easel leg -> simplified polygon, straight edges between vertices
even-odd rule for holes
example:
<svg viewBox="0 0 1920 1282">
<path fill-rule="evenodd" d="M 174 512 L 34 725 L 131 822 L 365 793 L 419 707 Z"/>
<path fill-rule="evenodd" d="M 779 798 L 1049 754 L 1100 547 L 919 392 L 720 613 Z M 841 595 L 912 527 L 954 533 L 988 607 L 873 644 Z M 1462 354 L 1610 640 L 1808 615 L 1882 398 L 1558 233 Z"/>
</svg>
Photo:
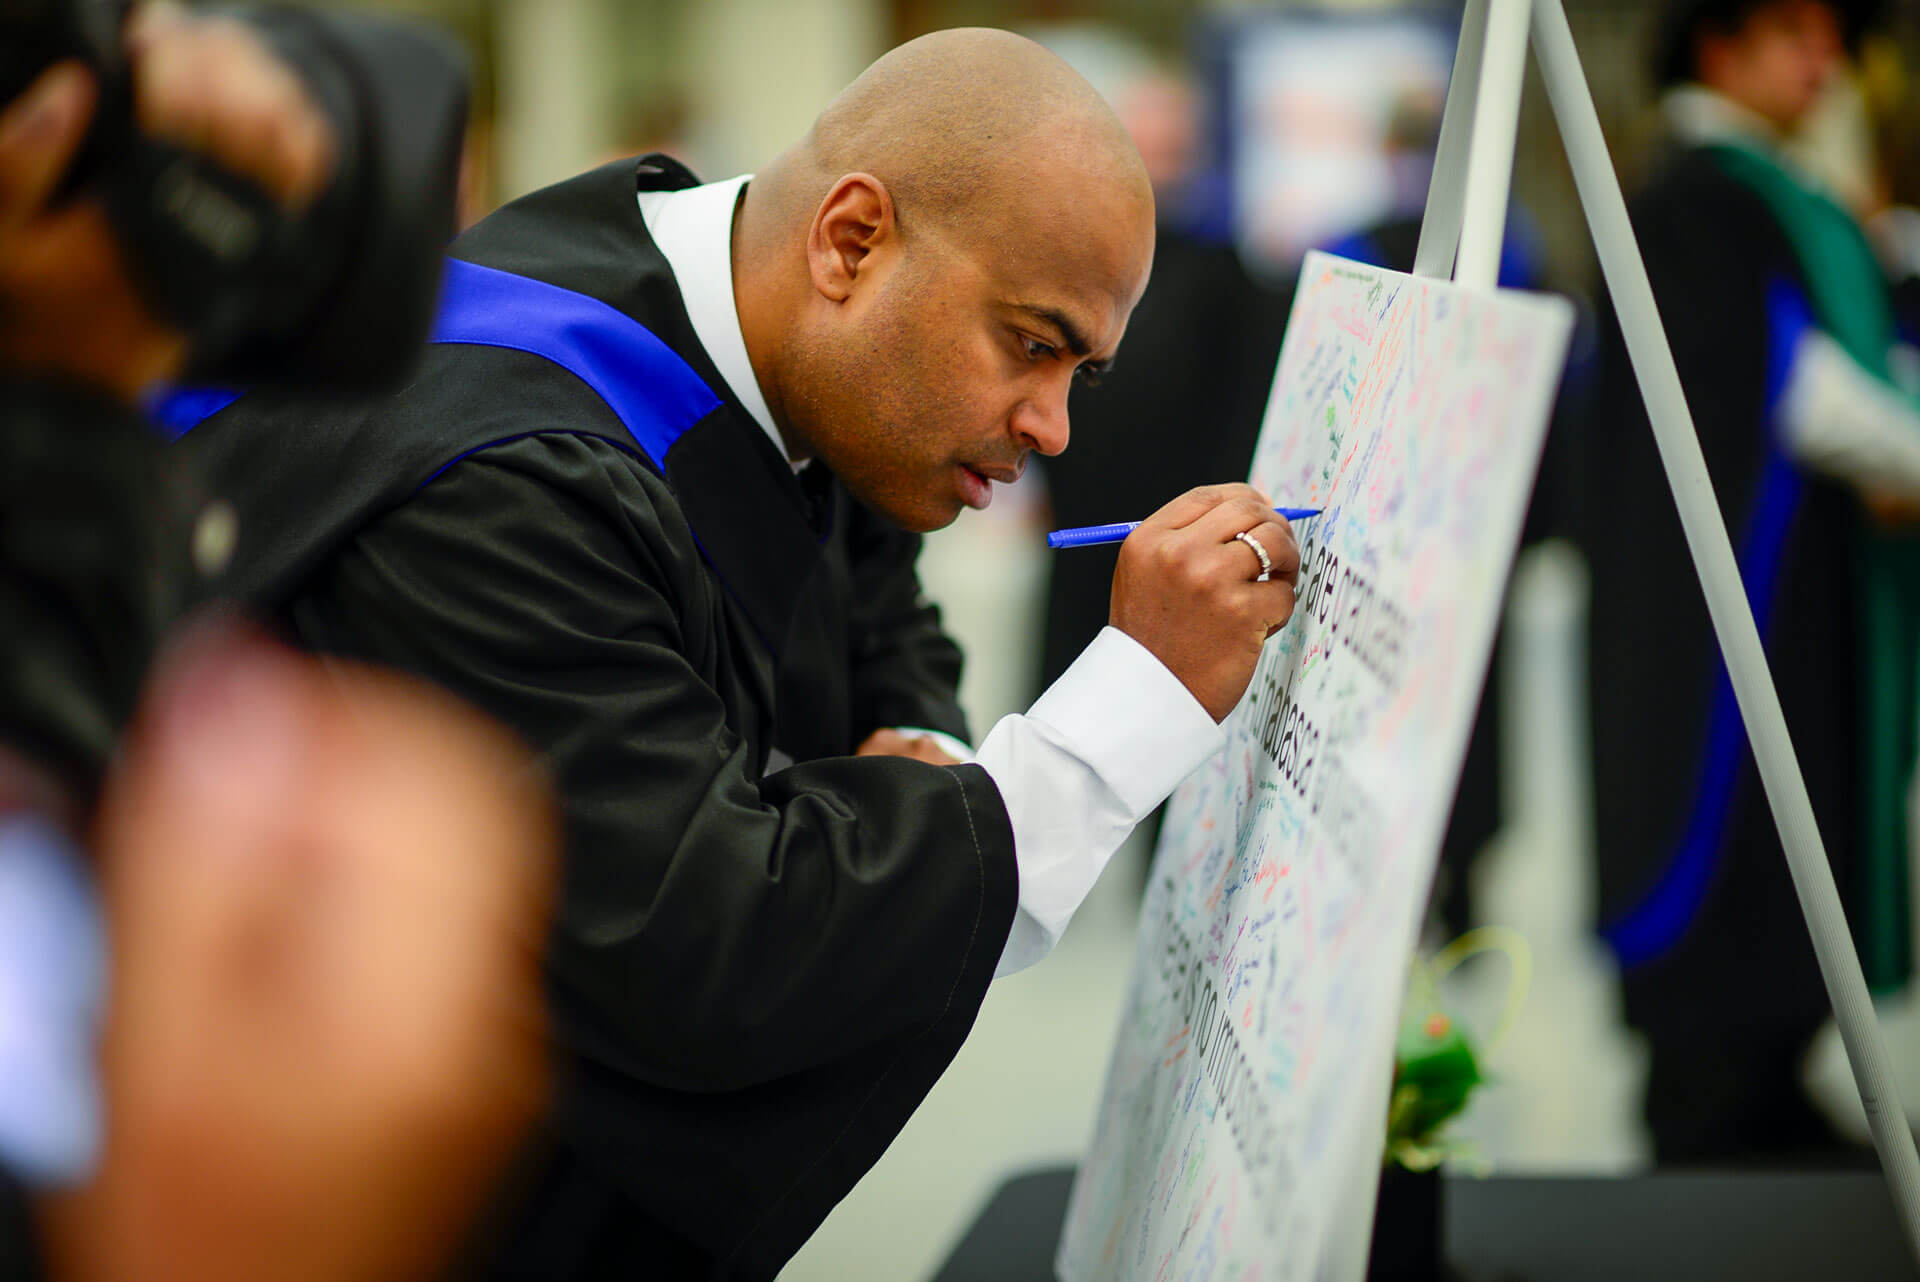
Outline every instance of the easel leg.
<svg viewBox="0 0 1920 1282">
<path fill-rule="evenodd" d="M 1761 645 L 1601 128 L 1561 1 L 1537 0 L 1533 9 L 1532 39 L 1571 166 L 1736 696 L 1881 1160 L 1916 1258 L 1920 1260 L 1920 1159 L 1899 1103 L 1889 1059 Z M 1595 603 L 1597 608 L 1636 608 L 1632 603 Z"/>
<path fill-rule="evenodd" d="M 1504 236 L 1526 62 L 1528 22 L 1534 0 L 1491 0 L 1477 103 L 1474 110 L 1458 256 L 1452 273 L 1455 283 L 1488 290 L 1496 287 Z"/>
<path fill-rule="evenodd" d="M 1435 161 L 1412 274 L 1435 279 L 1451 279 L 1459 241 L 1465 200 L 1467 161 L 1484 52 L 1489 0 L 1467 0 L 1436 146 Z"/>
</svg>

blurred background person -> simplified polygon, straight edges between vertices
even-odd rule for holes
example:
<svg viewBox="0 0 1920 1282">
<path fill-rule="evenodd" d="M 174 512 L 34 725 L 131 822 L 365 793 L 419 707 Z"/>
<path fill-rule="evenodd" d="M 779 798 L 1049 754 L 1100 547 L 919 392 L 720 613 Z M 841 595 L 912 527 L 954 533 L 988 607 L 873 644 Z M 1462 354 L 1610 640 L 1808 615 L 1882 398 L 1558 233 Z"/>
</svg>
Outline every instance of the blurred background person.
<svg viewBox="0 0 1920 1282">
<path fill-rule="evenodd" d="M 245 25 L 154 6 L 132 15 L 124 34 L 83 25 L 79 7 L 48 3 L 7 10 L 0 157 L 0 1055 L 1 1273 L 69 1278 L 424 1278 L 439 1269 L 541 1100 L 545 1073 L 536 972 L 552 843 L 550 807 L 525 755 L 475 715 L 390 678 L 311 667 L 229 627 L 207 627 L 176 651 L 130 747 L 120 735 L 156 650 L 237 534 L 167 461 L 133 403 L 189 366 L 366 385 L 402 374 L 425 327 L 453 205 L 452 160 L 465 91 L 458 60 L 436 39 L 388 22 L 257 11 Z M 84 844 L 109 900 L 103 928 L 79 851 Z M 101 1080 L 92 1071 L 97 1026 L 106 1036 Z"/>
<path fill-rule="evenodd" d="M 1842 66 L 1853 12 L 1829 0 L 1682 0 L 1666 7 L 1656 61 L 1668 142 L 1655 174 L 1632 203 L 1635 226 L 1836 877 L 1845 895 L 1870 981 L 1883 990 L 1906 981 L 1909 937 L 1905 796 L 1913 760 L 1920 546 L 1873 515 L 1910 507 L 1920 494 L 1920 413 L 1891 378 L 1897 332 L 1886 279 L 1854 216 L 1783 150 Z M 1626 603 L 1592 615 L 1592 671 L 1597 831 L 1606 936 L 1624 969 L 1627 1017 L 1651 1042 L 1646 1114 L 1660 1161 L 1793 1160 L 1839 1146 L 1799 1083 L 1802 1057 L 1829 1004 L 1672 507 L 1618 329 L 1609 328 L 1606 406 L 1587 440 L 1586 517 L 1596 600 Z"/>
</svg>

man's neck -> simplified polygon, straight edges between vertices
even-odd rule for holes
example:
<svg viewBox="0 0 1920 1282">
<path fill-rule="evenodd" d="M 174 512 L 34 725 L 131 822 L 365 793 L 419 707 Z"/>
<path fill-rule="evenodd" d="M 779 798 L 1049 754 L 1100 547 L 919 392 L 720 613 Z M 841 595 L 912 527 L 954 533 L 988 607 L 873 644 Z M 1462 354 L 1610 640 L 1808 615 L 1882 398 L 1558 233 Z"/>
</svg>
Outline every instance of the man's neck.
<svg viewBox="0 0 1920 1282">
<path fill-rule="evenodd" d="M 731 233 L 731 271 L 736 310 L 751 369 L 771 416 L 777 426 L 791 462 L 799 462 L 812 456 L 810 446 L 795 432 L 785 409 L 776 356 L 781 347 L 783 306 L 780 289 L 783 273 L 768 266 L 777 263 L 783 248 L 780 243 L 780 220 L 773 208 L 776 179 L 749 181 L 735 207 Z"/>
</svg>

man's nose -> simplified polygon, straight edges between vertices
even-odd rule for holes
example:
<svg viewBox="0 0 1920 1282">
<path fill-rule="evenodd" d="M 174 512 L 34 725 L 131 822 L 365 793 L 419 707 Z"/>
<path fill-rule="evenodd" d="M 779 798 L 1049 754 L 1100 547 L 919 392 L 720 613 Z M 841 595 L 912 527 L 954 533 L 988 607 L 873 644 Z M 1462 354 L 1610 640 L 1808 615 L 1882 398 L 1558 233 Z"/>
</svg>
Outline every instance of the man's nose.
<svg viewBox="0 0 1920 1282">
<path fill-rule="evenodd" d="M 1046 456 L 1059 455 L 1068 445 L 1070 430 L 1065 391 L 1055 393 L 1050 389 L 1046 394 L 1025 400 L 1016 408 L 1012 424 L 1015 435 L 1030 448 Z"/>
</svg>

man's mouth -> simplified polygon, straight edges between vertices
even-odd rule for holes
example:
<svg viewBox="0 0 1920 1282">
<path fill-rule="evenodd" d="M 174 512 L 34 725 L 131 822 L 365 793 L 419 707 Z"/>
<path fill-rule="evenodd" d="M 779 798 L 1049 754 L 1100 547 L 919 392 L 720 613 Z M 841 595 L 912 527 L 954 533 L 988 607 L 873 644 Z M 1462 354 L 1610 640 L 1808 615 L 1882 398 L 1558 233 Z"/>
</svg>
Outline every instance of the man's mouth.
<svg viewBox="0 0 1920 1282">
<path fill-rule="evenodd" d="M 961 464 L 963 498 L 967 505 L 977 510 L 986 508 L 991 500 L 991 484 L 996 481 L 1002 484 L 1011 484 L 1018 481 L 1024 469 L 1024 460 L 1010 466 L 987 467 Z"/>
<path fill-rule="evenodd" d="M 963 503 L 976 510 L 985 510 L 989 505 L 992 497 L 991 480 L 985 474 L 965 465 L 959 467 Z"/>
</svg>

